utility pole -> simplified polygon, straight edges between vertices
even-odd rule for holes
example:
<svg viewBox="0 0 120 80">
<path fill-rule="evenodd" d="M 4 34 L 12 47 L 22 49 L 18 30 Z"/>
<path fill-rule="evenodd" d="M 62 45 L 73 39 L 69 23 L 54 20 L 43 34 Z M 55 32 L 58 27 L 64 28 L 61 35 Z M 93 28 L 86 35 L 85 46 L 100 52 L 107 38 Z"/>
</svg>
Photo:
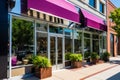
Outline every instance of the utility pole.
<svg viewBox="0 0 120 80">
<path fill-rule="evenodd" d="M 10 11 L 15 5 L 15 0 L 0 0 L 0 80 L 3 79 L 9 78 L 8 77 L 7 73 L 8 75 L 8 67 L 7 69 L 8 63 L 8 48 L 9 50 L 8 46 L 9 42 L 9 37 L 8 39 L 9 35 L 8 37 L 9 34 L 8 32 L 9 30 L 9 23 L 8 25 L 9 21 L 8 23 L 9 20 L 8 15 L 8 11 Z"/>
</svg>

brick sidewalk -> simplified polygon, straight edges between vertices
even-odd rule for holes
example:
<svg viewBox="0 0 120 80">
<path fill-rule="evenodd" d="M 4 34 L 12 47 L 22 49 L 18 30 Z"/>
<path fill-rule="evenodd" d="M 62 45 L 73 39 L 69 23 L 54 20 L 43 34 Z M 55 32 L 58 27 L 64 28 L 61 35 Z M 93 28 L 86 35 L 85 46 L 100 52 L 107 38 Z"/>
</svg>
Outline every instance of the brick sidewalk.
<svg viewBox="0 0 120 80">
<path fill-rule="evenodd" d="M 52 77 L 51 77 L 44 79 L 41 80 L 99 80 L 97 79 L 92 79 L 94 78 L 90 79 L 90 78 L 97 75 L 101 74 L 102 75 L 101 73 L 104 73 L 106 71 L 110 71 L 112 69 L 117 67 L 120 68 L 119 62 L 120 64 L 120 59 L 118 58 L 112 58 L 111 61 L 111 63 L 105 63 L 94 65 L 89 66 L 85 66 L 81 68 L 69 69 L 64 69 L 58 70 L 53 72 Z M 35 77 L 31 77 L 26 79 L 20 79 L 23 80 L 39 80 L 39 79 Z M 104 79 L 99 79 L 102 80 L 106 80 Z"/>
</svg>

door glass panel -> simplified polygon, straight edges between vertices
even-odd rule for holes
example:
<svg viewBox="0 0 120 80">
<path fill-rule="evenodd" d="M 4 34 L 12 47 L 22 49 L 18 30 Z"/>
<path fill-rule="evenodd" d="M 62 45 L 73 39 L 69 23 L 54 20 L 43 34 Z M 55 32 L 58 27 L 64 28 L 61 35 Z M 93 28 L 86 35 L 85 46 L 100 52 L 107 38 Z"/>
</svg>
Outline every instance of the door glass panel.
<svg viewBox="0 0 120 80">
<path fill-rule="evenodd" d="M 55 37 L 50 37 L 50 53 L 51 55 L 50 56 L 52 65 L 55 65 L 56 63 L 56 55 L 55 52 L 56 54 L 55 47 L 56 49 L 55 44 Z"/>
<path fill-rule="evenodd" d="M 37 33 L 37 54 L 42 56 L 46 56 L 47 58 L 47 34 L 45 33 Z"/>
<path fill-rule="evenodd" d="M 93 40 L 92 44 L 93 42 L 93 52 L 95 52 L 99 54 L 99 40 Z"/>
<path fill-rule="evenodd" d="M 85 38 L 84 41 L 84 53 L 89 52 L 90 54 L 90 39 L 89 38 Z"/>
<path fill-rule="evenodd" d="M 61 64 L 62 62 L 63 57 L 62 54 L 62 38 L 60 37 L 57 38 L 58 40 L 57 39 L 58 43 L 58 57 L 57 55 L 58 59 L 57 57 L 58 61 L 58 64 Z"/>
</svg>

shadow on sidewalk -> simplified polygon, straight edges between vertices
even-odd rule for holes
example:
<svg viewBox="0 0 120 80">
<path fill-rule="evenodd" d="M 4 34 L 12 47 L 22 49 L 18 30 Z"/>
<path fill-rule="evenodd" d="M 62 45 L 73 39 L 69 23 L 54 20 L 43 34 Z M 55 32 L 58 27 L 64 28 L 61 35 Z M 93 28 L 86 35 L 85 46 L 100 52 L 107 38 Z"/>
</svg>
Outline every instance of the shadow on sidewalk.
<svg viewBox="0 0 120 80">
<path fill-rule="evenodd" d="M 120 72 L 107 79 L 108 80 L 120 80 Z"/>
</svg>

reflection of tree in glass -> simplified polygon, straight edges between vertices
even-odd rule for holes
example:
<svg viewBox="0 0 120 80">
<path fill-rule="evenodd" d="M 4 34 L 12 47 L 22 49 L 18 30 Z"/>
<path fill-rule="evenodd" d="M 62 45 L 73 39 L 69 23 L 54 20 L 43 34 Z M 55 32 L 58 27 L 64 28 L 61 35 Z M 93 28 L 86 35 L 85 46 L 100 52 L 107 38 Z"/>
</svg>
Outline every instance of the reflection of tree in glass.
<svg viewBox="0 0 120 80">
<path fill-rule="evenodd" d="M 13 24 L 12 29 L 12 38 L 13 48 L 16 49 L 23 50 L 24 46 L 24 45 L 28 45 L 33 44 L 33 31 L 32 22 L 27 21 L 18 19 L 13 19 L 13 21 L 12 26 Z"/>
</svg>

